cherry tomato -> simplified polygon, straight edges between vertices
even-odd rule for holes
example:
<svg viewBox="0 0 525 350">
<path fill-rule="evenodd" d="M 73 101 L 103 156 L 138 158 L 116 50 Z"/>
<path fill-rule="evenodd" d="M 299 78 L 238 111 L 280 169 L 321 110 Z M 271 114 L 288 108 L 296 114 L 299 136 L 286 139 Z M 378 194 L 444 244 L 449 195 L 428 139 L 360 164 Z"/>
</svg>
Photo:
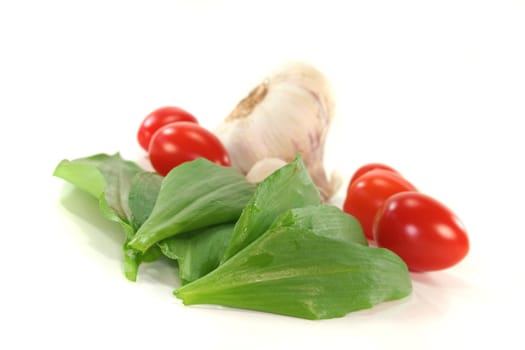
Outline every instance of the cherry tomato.
<svg viewBox="0 0 525 350">
<path fill-rule="evenodd" d="M 137 138 L 140 145 L 144 150 L 148 151 L 150 142 L 153 135 L 158 129 L 165 125 L 175 122 L 185 121 L 188 122 L 198 123 L 197 119 L 190 113 L 178 107 L 172 106 L 165 106 L 167 107 L 162 107 L 155 110 L 145 117 L 138 130 Z"/>
<path fill-rule="evenodd" d="M 351 184 L 361 176 L 370 171 L 373 170 L 381 169 L 390 171 L 399 174 L 399 172 L 391 167 L 387 165 L 380 163 L 370 163 L 362 166 L 357 169 L 354 173 L 349 183 Z"/>
<path fill-rule="evenodd" d="M 347 213 L 355 217 L 360 223 L 367 238 L 373 239 L 372 229 L 375 215 L 382 206 L 386 199 L 394 194 L 405 191 L 418 191 L 415 187 L 400 175 L 398 173 L 382 169 L 377 169 L 369 171 L 350 184 L 347 190 L 346 198 L 342 209 Z"/>
<path fill-rule="evenodd" d="M 427 195 L 417 192 L 405 192 L 394 195 L 385 201 L 376 218 L 374 225 L 374 235 L 377 245 L 391 250 L 404 260 L 410 270 L 419 272 L 445 269 L 456 264 L 464 258 L 469 250 L 469 240 L 465 229 L 459 218 L 444 205 Z"/>
<path fill-rule="evenodd" d="M 229 156 L 225 148 L 217 137 L 211 132 L 195 123 L 189 122 L 176 122 L 164 126 L 158 130 L 153 136 L 149 148 L 149 155 L 152 166 L 158 173 L 164 176 L 168 174 L 171 169 L 185 162 L 193 160 L 200 157 L 205 158 L 220 165 L 229 166 L 230 162 Z"/>
</svg>

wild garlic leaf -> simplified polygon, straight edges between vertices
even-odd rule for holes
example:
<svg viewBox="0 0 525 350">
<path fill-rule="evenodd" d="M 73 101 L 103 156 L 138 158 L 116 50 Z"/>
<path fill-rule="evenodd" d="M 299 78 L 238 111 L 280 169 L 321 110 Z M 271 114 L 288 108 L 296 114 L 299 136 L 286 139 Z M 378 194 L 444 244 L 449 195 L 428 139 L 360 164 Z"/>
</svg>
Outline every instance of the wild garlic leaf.
<svg viewBox="0 0 525 350">
<path fill-rule="evenodd" d="M 158 252 L 170 258 L 178 261 L 179 269 L 179 276 L 183 284 L 190 282 L 203 276 L 217 267 L 233 232 L 234 222 L 213 226 L 189 232 L 165 239 L 147 250 L 143 259 L 145 259 L 154 252 Z M 143 172 L 136 175 L 133 180 L 129 198 L 129 204 L 132 214 L 132 225 L 138 229 L 147 219 L 151 213 L 160 191 L 163 178 L 159 174 Z"/>
<path fill-rule="evenodd" d="M 171 237 L 160 242 L 159 245 L 163 253 L 169 258 L 178 260 L 179 268 L 179 274 L 182 284 L 186 284 L 200 278 L 216 268 L 219 264 L 233 232 L 235 222 L 213 226 L 182 234 Z"/>
<path fill-rule="evenodd" d="M 92 195 L 102 201 L 101 205 L 103 213 L 108 214 L 107 209 L 111 210 L 117 218 L 129 224 L 130 220 L 130 210 L 128 206 L 128 196 L 133 176 L 143 170 L 135 163 L 122 159 L 119 153 L 113 155 L 101 154 L 94 155 L 89 157 L 72 160 L 62 160 L 55 169 L 53 175 L 61 178 L 71 183 L 80 189 Z M 103 200 L 99 199 L 103 193 L 104 197 Z"/>
<path fill-rule="evenodd" d="M 130 223 L 133 230 L 132 235 L 129 235 L 124 245 L 124 269 L 126 277 L 131 280 L 135 281 L 138 273 L 138 269 L 142 262 L 150 262 L 155 261 L 162 257 L 162 253 L 159 247 L 153 246 L 144 253 L 142 253 L 130 247 L 129 243 L 138 229 L 150 215 L 158 195 L 162 181 L 162 177 L 156 173 L 148 172 L 140 172 L 133 177 L 130 190 L 128 196 L 128 204 L 131 212 Z"/>
<path fill-rule="evenodd" d="M 136 231 L 145 222 L 150 215 L 157 199 L 162 183 L 163 177 L 156 173 L 150 172 L 143 172 L 135 175 L 132 181 L 131 188 L 128 197 L 128 203 L 131 213 L 131 222 L 132 226 Z"/>
<path fill-rule="evenodd" d="M 102 195 L 107 184 L 107 182 L 100 170 L 97 166 L 92 165 L 79 159 L 71 161 L 64 159 L 58 164 L 53 173 L 53 175 L 67 181 L 76 187 L 91 195 L 97 199 Z M 107 156 L 108 155 L 97 155 L 86 159 L 98 157 L 99 158 Z"/>
<path fill-rule="evenodd" d="M 222 260 L 223 262 L 230 258 L 256 239 L 267 230 L 275 219 L 284 212 L 289 209 L 302 207 L 312 205 L 321 204 L 322 200 L 321 196 L 317 188 L 314 184 L 300 156 L 297 156 L 294 161 L 282 167 L 269 176 L 259 184 L 253 196 L 246 207 L 243 211 L 235 227 L 231 242 Z"/>
<path fill-rule="evenodd" d="M 144 255 L 128 247 L 128 243 L 134 236 L 137 226 L 137 222 L 133 222 L 134 218 L 128 199 L 133 186 L 132 181 L 138 175 L 144 172 L 138 165 L 133 162 L 122 159 L 119 153 L 112 155 L 100 154 L 78 159 L 61 161 L 55 169 L 53 175 L 61 178 L 67 181 L 98 199 L 101 212 L 107 219 L 118 222 L 126 234 L 126 240 L 123 247 L 124 253 L 124 274 L 130 280 L 135 281 L 139 265 L 144 261 L 151 261 L 160 256 L 158 249 Z M 146 190 L 142 192 L 141 197 L 147 198 Z"/>
<path fill-rule="evenodd" d="M 336 206 L 323 204 L 321 205 L 313 205 L 289 210 L 275 220 L 270 229 L 278 227 L 301 227 L 312 230 L 316 234 L 330 238 L 349 242 L 353 242 L 368 246 L 368 242 L 363 232 L 362 227 L 358 220 L 352 216 L 344 212 Z"/>
<path fill-rule="evenodd" d="M 185 163 L 173 169 L 163 180 L 158 197 L 151 214 L 137 232 L 134 238 L 130 243 L 131 247 L 142 252 L 164 239 L 187 232 L 214 225 L 236 221 L 254 191 L 254 185 L 246 181 L 245 177 L 235 168 L 220 166 L 205 159 L 200 158 L 193 161 Z"/>
<path fill-rule="evenodd" d="M 398 256 L 386 249 L 368 247 L 363 245 L 322 236 L 304 226 L 273 227 L 258 239 L 207 275 L 174 291 L 175 296 L 183 300 L 185 305 L 200 304 L 212 304 L 263 311 L 309 319 L 325 319 L 343 316 L 352 311 L 368 308 L 385 301 L 399 299 L 409 295 L 411 291 L 411 282 L 406 265 Z"/>
</svg>

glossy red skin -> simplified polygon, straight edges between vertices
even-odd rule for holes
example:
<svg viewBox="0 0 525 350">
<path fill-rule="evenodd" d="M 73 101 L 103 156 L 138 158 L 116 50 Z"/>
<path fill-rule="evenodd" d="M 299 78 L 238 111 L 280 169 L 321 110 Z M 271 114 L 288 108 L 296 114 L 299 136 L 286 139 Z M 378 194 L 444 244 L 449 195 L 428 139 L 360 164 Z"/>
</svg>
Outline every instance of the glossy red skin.
<svg viewBox="0 0 525 350">
<path fill-rule="evenodd" d="M 447 207 L 430 196 L 417 192 L 406 192 L 394 195 L 385 201 L 384 205 L 379 211 L 374 224 L 374 237 L 378 246 L 386 248 L 394 252 L 403 259 L 411 271 L 420 272 L 440 270 L 448 268 L 456 264 L 466 256 L 469 250 L 469 241 L 465 228 L 457 216 Z"/>
<path fill-rule="evenodd" d="M 367 239 L 373 239 L 373 235 L 372 231 L 375 215 L 389 197 L 397 193 L 407 191 L 417 191 L 417 189 L 409 182 L 396 172 L 383 169 L 378 169 L 369 171 L 350 184 L 347 190 L 347 194 L 343 206 L 343 210 L 347 213 L 355 217 L 360 222 Z"/>
<path fill-rule="evenodd" d="M 198 124 L 198 120 L 190 113 L 178 107 L 172 106 L 165 106 L 155 110 L 145 117 L 139 128 L 137 135 L 138 142 L 143 149 L 147 151 L 149 150 L 149 144 L 153 135 L 157 130 L 166 125 L 171 123 L 184 121 Z"/>
<path fill-rule="evenodd" d="M 357 169 L 354 173 L 352 177 L 349 182 L 350 185 L 354 182 L 360 177 L 366 173 L 372 170 L 376 170 L 379 169 L 386 170 L 399 174 L 399 172 L 393 168 L 385 164 L 379 163 L 370 163 L 362 166 Z"/>
<path fill-rule="evenodd" d="M 202 157 L 221 165 L 230 166 L 230 159 L 227 151 L 218 138 L 211 132 L 195 123 L 187 122 L 176 122 L 164 126 L 157 131 L 152 138 L 149 149 L 149 155 L 152 166 L 159 174 L 164 176 L 168 174 L 171 169 L 185 162 L 189 161 Z"/>
</svg>

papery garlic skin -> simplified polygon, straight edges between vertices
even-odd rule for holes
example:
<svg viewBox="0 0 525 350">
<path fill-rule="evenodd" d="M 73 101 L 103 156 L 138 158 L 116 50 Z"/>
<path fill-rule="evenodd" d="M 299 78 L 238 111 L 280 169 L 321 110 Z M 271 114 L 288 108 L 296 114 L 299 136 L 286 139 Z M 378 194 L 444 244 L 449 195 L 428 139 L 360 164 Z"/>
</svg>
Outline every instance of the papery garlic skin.
<svg viewBox="0 0 525 350">
<path fill-rule="evenodd" d="M 258 183 L 264 180 L 268 176 L 274 172 L 288 163 L 288 162 L 278 158 L 265 158 L 260 160 L 253 165 L 246 175 L 247 180 L 252 183 Z"/>
<path fill-rule="evenodd" d="M 251 91 L 249 95 L 241 101 L 231 113 L 214 132 L 228 150 L 233 166 L 238 168 L 245 174 L 259 161 L 266 158 L 277 158 L 289 162 L 300 152 L 314 182 L 319 189 L 324 199 L 329 199 L 337 190 L 341 182 L 335 177 L 328 179 L 324 168 L 323 159 L 325 139 L 334 114 L 335 103 L 329 82 L 322 73 L 312 66 L 302 63 L 291 63 L 281 67 Z"/>
</svg>

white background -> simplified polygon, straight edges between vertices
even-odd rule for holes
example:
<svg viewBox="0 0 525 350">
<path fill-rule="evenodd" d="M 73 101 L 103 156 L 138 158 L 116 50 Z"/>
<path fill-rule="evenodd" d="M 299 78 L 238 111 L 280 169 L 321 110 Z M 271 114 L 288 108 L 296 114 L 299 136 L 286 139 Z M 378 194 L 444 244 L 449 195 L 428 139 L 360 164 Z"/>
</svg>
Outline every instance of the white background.
<svg viewBox="0 0 525 350">
<path fill-rule="evenodd" d="M 525 0 L 364 1 L 187 1 L 0 1 L 0 101 L 2 169 L 1 283 L 0 288 L 0 349 L 48 347 L 65 348 L 265 348 L 448 349 L 481 347 L 523 348 L 524 280 L 524 128 L 520 122 L 525 115 Z M 417 187 L 448 205 L 461 217 L 469 232 L 472 252 L 458 265 L 445 271 L 413 275 L 414 293 L 407 299 L 328 321 L 309 321 L 248 311 L 203 307 L 184 307 L 171 293 L 177 282 L 172 270 L 159 263 L 142 268 L 137 284 L 126 281 L 121 273 L 121 234 L 118 228 L 102 219 L 93 200 L 50 175 L 60 159 L 121 151 L 126 158 L 144 162 L 144 156 L 135 140 L 136 127 L 148 112 L 163 105 L 178 105 L 194 113 L 204 126 L 213 130 L 243 96 L 278 64 L 299 59 L 319 67 L 333 83 L 338 109 L 328 140 L 325 165 L 348 178 L 357 167 L 368 162 L 384 162 L 398 169 Z"/>
</svg>

